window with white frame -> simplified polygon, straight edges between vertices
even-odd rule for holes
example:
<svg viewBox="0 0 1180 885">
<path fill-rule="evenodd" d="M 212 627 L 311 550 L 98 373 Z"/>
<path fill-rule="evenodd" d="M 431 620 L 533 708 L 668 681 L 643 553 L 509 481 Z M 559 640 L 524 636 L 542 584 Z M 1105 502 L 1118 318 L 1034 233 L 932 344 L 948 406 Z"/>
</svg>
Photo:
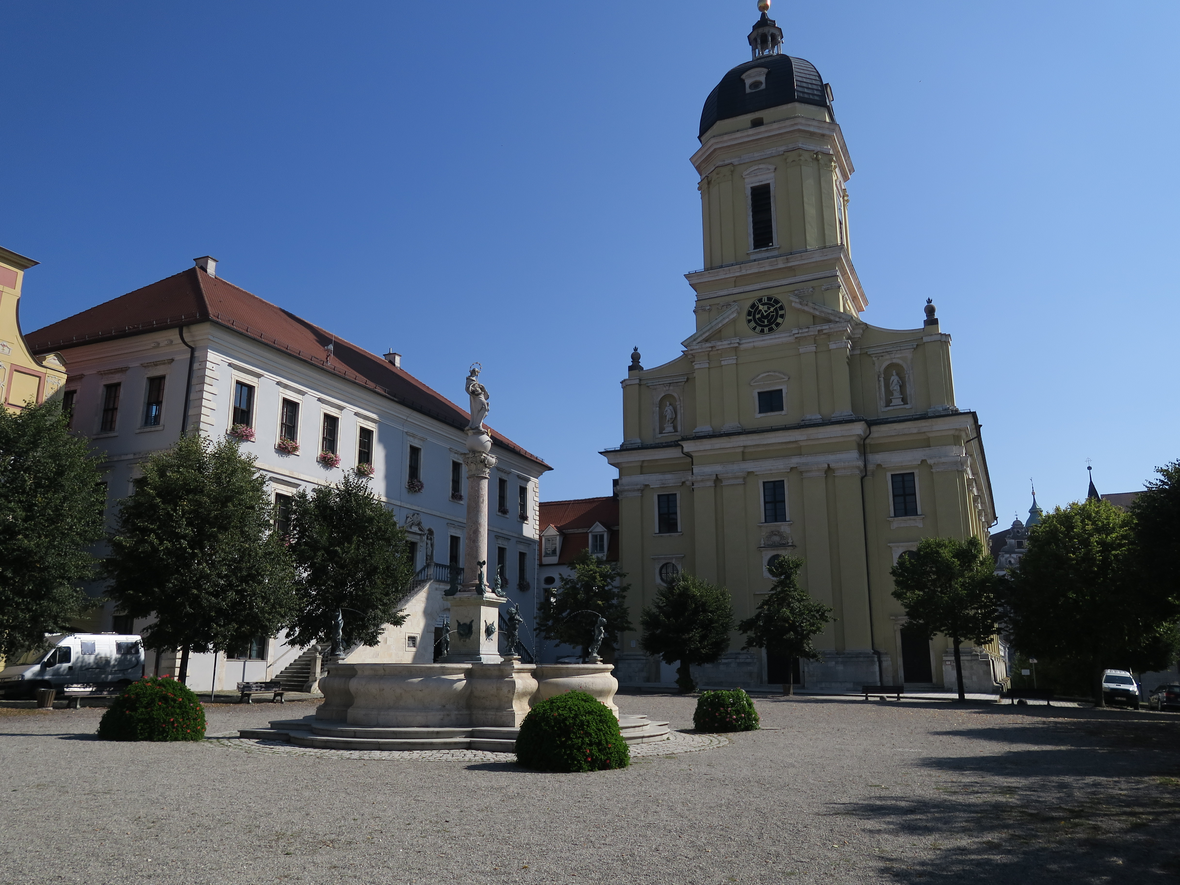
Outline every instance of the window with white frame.
<svg viewBox="0 0 1180 885">
<path fill-rule="evenodd" d="M 892 513 L 893 517 L 919 516 L 918 498 L 915 473 L 911 472 L 890 474 L 892 504 Z"/>
<path fill-rule="evenodd" d="M 162 419 L 162 411 L 164 392 L 165 376 L 155 376 L 147 379 L 145 393 L 145 404 L 142 427 L 156 427 L 161 425 Z"/>
<path fill-rule="evenodd" d="M 591 554 L 600 557 L 606 555 L 606 534 L 603 532 L 592 532 L 589 537 L 589 549 Z"/>
<path fill-rule="evenodd" d="M 239 425 L 249 428 L 253 428 L 254 416 L 255 386 L 242 381 L 235 381 L 231 425 Z"/>
<path fill-rule="evenodd" d="M 770 390 L 756 391 L 757 409 L 759 415 L 778 413 L 784 412 L 784 393 L 781 387 Z"/>
<path fill-rule="evenodd" d="M 763 523 L 779 523 L 786 522 L 787 518 L 785 480 L 768 480 L 762 483 L 763 501 Z"/>
<path fill-rule="evenodd" d="M 450 491 L 451 499 L 455 501 L 463 501 L 462 484 L 462 463 L 458 461 L 453 460 L 451 466 L 451 482 Z"/>
<path fill-rule="evenodd" d="M 287 537 L 290 532 L 290 524 L 292 512 L 293 496 L 276 492 L 274 497 L 275 507 L 274 529 L 280 537 Z"/>
<path fill-rule="evenodd" d="M 357 465 L 372 466 L 373 462 L 374 441 L 375 433 L 372 428 L 361 425 L 358 429 L 357 452 Z"/>
<path fill-rule="evenodd" d="M 281 439 L 298 442 L 299 436 L 299 418 L 300 404 L 294 400 L 283 398 L 281 401 L 279 434 Z"/>
<path fill-rule="evenodd" d="M 100 433 L 110 433 L 116 430 L 121 387 L 121 383 L 103 385 L 103 399 L 100 423 Z"/>
<path fill-rule="evenodd" d="M 672 534 L 680 532 L 678 503 L 679 493 L 656 494 L 656 531 L 660 534 Z"/>
<path fill-rule="evenodd" d="M 543 537 L 543 551 L 542 555 L 545 557 L 556 557 L 558 554 L 558 539 L 556 535 L 551 535 Z"/>
<path fill-rule="evenodd" d="M 73 424 L 74 410 L 77 392 L 76 388 L 63 391 L 61 405 L 63 414 L 65 415 L 67 428 L 72 430 Z"/>
<path fill-rule="evenodd" d="M 338 453 L 339 438 L 339 417 L 325 412 L 322 417 L 321 452 L 336 454 Z"/>
<path fill-rule="evenodd" d="M 530 589 L 530 584 L 528 580 L 528 574 L 529 556 L 527 551 L 518 551 L 518 556 L 517 569 L 518 575 L 517 590 L 526 591 Z"/>
</svg>

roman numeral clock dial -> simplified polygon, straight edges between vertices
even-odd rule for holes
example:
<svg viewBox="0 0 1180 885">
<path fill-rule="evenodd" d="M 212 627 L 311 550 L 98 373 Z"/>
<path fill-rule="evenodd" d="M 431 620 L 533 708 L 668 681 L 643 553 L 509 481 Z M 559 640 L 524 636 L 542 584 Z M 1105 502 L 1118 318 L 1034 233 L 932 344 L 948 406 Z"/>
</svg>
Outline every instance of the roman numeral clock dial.
<svg viewBox="0 0 1180 885">
<path fill-rule="evenodd" d="M 746 318 L 747 323 L 751 330 L 759 334 L 767 334 L 778 330 L 782 325 L 785 319 L 785 306 L 782 301 L 775 297 L 767 295 L 760 297 L 751 303 L 747 311 Z"/>
</svg>

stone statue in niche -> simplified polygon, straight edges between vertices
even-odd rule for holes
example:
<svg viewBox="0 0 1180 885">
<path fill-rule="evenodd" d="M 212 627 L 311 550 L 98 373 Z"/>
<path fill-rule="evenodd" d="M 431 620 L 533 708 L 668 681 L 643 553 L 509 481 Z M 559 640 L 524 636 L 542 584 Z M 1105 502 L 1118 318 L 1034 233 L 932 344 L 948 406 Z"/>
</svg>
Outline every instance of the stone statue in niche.
<svg viewBox="0 0 1180 885">
<path fill-rule="evenodd" d="M 465 387 L 465 391 L 469 394 L 470 404 L 470 421 L 467 429 L 477 433 L 484 432 L 483 423 L 488 414 L 490 397 L 485 387 L 477 380 L 482 368 L 479 363 L 474 363 L 470 368 Z"/>
<path fill-rule="evenodd" d="M 896 406 L 904 404 L 902 382 L 895 369 L 891 374 L 888 384 L 890 391 L 889 406 Z"/>
<path fill-rule="evenodd" d="M 672 433 L 676 432 L 676 410 L 672 399 L 667 399 L 663 409 L 663 416 L 662 433 Z"/>
</svg>

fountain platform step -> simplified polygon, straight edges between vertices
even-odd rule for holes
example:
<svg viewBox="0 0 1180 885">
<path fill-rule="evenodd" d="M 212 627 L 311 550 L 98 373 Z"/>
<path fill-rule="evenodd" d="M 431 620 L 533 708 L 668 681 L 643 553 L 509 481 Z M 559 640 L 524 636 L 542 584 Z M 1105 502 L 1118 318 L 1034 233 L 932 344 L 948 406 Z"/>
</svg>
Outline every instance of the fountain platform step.
<svg viewBox="0 0 1180 885">
<path fill-rule="evenodd" d="M 317 719 L 313 715 L 300 719 L 271 721 L 269 728 L 240 729 L 239 736 L 249 739 L 287 741 L 297 746 L 323 749 L 403 751 L 416 750 L 469 749 L 510 753 L 514 751 L 518 728 L 507 727 L 425 728 L 368 727 Z M 620 733 L 629 744 L 635 744 L 666 740 L 669 732 L 667 722 L 653 722 L 645 716 L 622 716 L 620 720 Z"/>
</svg>

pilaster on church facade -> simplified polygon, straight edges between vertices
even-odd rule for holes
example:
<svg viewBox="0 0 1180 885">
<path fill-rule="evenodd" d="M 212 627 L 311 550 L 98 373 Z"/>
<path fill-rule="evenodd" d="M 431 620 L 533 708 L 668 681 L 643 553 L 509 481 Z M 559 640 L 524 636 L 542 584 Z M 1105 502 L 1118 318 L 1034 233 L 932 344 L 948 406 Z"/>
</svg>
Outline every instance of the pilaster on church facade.
<svg viewBox="0 0 1180 885">
<path fill-rule="evenodd" d="M 682 355 L 662 366 L 642 368 L 637 350 L 623 385 L 624 441 L 603 455 L 619 470 L 621 565 L 631 583 L 635 614 L 681 571 L 698 575 L 730 589 L 737 620 L 750 616 L 772 585 L 767 567 L 777 555 L 802 557 L 801 581 L 814 598 L 832 607 L 836 619 L 818 639 L 825 662 L 804 662 L 799 675 L 807 689 L 850 689 L 866 684 L 940 684 L 943 640 L 902 642 L 904 613 L 892 596 L 891 566 L 924 537 L 985 537 L 994 511 L 977 416 L 956 406 L 950 359 L 950 335 L 942 333 L 934 304 L 915 301 L 913 329 L 889 330 L 864 322 L 868 299 L 851 260 L 846 183 L 854 168 L 832 108 L 832 92 L 808 61 L 765 52 L 728 72 L 705 103 L 694 164 L 700 176 L 704 268 L 685 276 L 694 293 L 695 333 L 681 343 Z M 722 665 L 698 668 L 702 683 L 778 683 L 790 678 L 791 663 L 739 651 L 744 639 L 736 633 Z M 634 653 L 619 660 L 621 682 L 670 681 L 670 669 Z M 983 652 L 969 678 L 973 690 L 991 690 L 1003 674 L 999 658 Z M 777 32 L 777 25 L 763 13 L 754 33 Z"/>
</svg>

